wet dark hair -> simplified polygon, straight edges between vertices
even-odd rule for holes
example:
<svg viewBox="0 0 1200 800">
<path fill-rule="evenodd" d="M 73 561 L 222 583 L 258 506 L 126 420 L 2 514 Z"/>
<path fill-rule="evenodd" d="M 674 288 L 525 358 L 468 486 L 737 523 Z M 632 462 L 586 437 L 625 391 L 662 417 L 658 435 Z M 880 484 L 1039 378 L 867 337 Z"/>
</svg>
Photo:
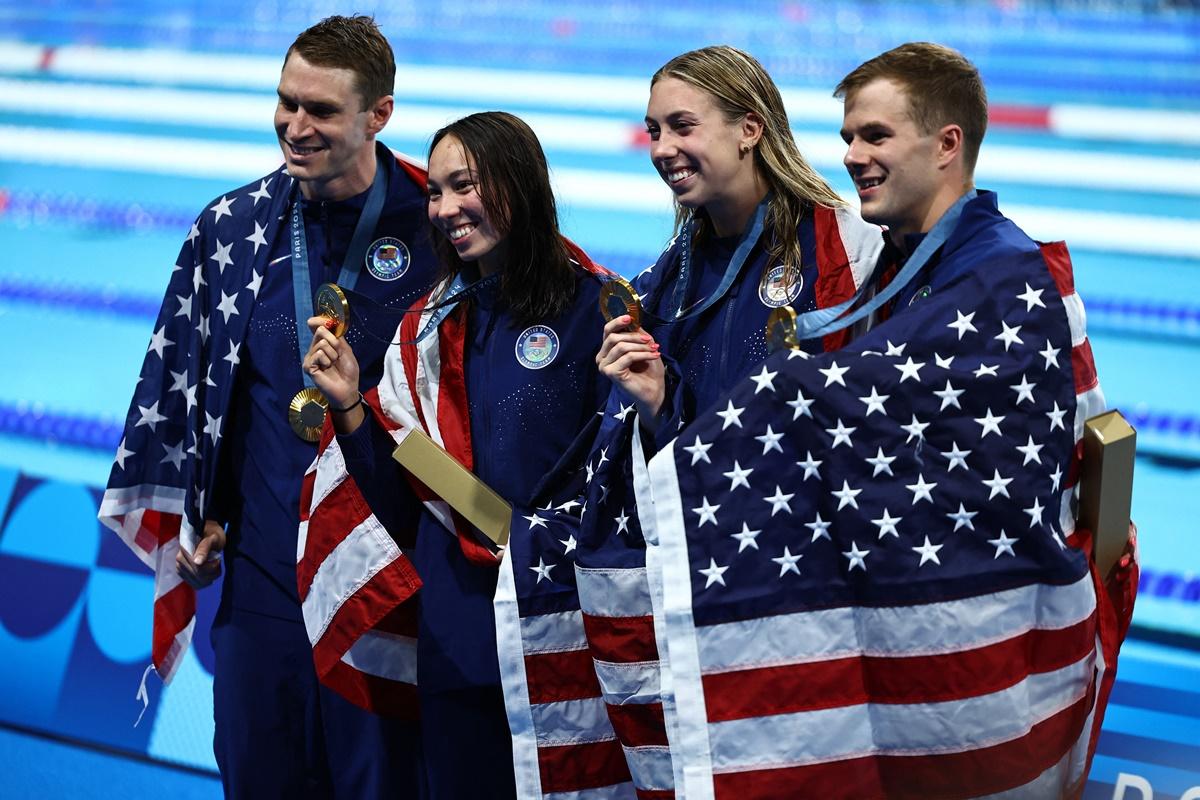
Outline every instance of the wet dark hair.
<svg viewBox="0 0 1200 800">
<path fill-rule="evenodd" d="M 454 137 L 461 145 L 476 171 L 477 189 L 485 212 L 498 233 L 504 237 L 506 256 L 501 268 L 500 297 L 519 324 L 528 324 L 560 315 L 570 305 L 575 293 L 575 273 L 566 243 L 559 231 L 556 206 L 544 153 L 534 132 L 520 118 L 502 111 L 475 113 L 447 125 L 434 134 L 429 149 L 430 154 L 446 136 Z M 457 273 L 465 266 L 445 234 L 431 229 L 433 247 L 441 265 L 443 279 Z"/>
<path fill-rule="evenodd" d="M 284 61 L 294 52 L 299 54 L 305 61 L 317 67 L 350 69 L 355 75 L 355 86 L 361 97 L 362 110 L 367 110 L 377 99 L 394 94 L 395 65 L 393 51 L 372 17 L 357 15 L 352 17 L 332 16 L 324 19 L 301 33 L 289 48 Z"/>
</svg>

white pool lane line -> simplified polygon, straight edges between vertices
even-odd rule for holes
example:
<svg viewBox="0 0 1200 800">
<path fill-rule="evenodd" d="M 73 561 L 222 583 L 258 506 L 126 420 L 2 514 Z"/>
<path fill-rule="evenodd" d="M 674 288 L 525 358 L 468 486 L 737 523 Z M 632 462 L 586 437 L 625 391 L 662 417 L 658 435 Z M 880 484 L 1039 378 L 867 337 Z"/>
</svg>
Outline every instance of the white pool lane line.
<svg viewBox="0 0 1200 800">
<path fill-rule="evenodd" d="M 119 87 L 95 83 L 54 82 L 0 78 L 0 111 L 143 123 L 184 125 L 211 129 L 269 131 L 274 107 L 274 97 L 261 93 L 235 93 L 148 87 Z M 1200 197 L 1200 160 L 1101 152 L 989 145 L 982 150 L 976 173 L 981 184 L 998 181 L 1073 188 L 1158 193 Z M 547 149 L 603 155 L 645 151 L 638 140 L 643 128 L 636 120 L 622 121 L 590 114 L 522 113 Z M 439 127 L 481 107 L 451 107 L 404 103 L 397 104 L 388 132 L 425 142 Z M 802 151 L 817 168 L 828 173 L 840 173 L 845 147 L 832 126 L 827 136 L 802 130 L 796 133 Z"/>
<path fill-rule="evenodd" d="M 91 169 L 106 169 L 175 176 L 218 179 L 243 184 L 279 165 L 280 153 L 274 145 L 241 144 L 218 141 L 0 125 L 0 163 L 5 161 Z M 1005 204 L 1004 211 L 1036 239 L 1065 239 L 1075 247 L 1142 255 L 1196 258 L 1196 219 L 1190 219 Z M 671 193 L 655 174 L 635 175 L 584 169 L 558 168 L 551 173 L 560 200 L 575 207 L 639 213 L 669 214 Z"/>
<path fill-rule="evenodd" d="M 186 52 L 173 50 L 104 48 L 75 45 L 54 48 L 0 39 L 0 74 L 19 75 L 38 73 L 59 78 L 124 81 L 155 85 L 214 87 L 274 92 L 282 62 L 276 57 Z M 540 105 L 583 111 L 629 113 L 637 120 L 644 114 L 649 78 L 532 71 L 398 64 L 397 95 L 407 101 L 454 101 L 493 107 Z M 1200 145 L 1200 112 L 1068 104 L 1027 107 L 997 107 L 998 117 L 1024 116 L 1033 126 L 1057 135 L 1109 141 L 1148 142 Z M 842 115 L 841 103 L 824 90 L 783 88 L 783 95 L 792 121 L 838 125 Z"/>
</svg>

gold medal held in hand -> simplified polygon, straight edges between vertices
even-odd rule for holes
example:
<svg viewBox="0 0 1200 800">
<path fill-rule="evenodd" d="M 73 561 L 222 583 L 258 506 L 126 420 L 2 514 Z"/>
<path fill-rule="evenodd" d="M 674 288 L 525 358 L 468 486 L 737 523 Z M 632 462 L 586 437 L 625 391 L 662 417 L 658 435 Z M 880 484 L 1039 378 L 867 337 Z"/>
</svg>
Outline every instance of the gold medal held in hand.
<svg viewBox="0 0 1200 800">
<path fill-rule="evenodd" d="M 769 316 L 765 331 L 766 344 L 769 353 L 774 353 L 784 349 L 799 349 L 799 344 L 796 334 L 796 312 L 789 306 L 785 305 L 773 309 Z"/>
<path fill-rule="evenodd" d="M 333 325 L 330 329 L 336 337 L 342 338 L 348 328 L 350 311 L 348 300 L 342 289 L 334 283 L 323 283 L 317 290 L 314 300 L 316 314 L 333 321 Z"/>
<path fill-rule="evenodd" d="M 600 311 L 608 322 L 627 313 L 631 318 L 633 327 L 639 327 L 642 308 L 640 297 L 631 284 L 621 276 L 614 276 L 602 285 L 599 296 Z"/>
<path fill-rule="evenodd" d="M 306 387 L 298 392 L 289 403 L 288 416 L 289 422 L 294 432 L 301 438 L 310 442 L 317 442 L 321 434 L 328 406 L 328 402 L 320 390 L 315 387 Z"/>
</svg>

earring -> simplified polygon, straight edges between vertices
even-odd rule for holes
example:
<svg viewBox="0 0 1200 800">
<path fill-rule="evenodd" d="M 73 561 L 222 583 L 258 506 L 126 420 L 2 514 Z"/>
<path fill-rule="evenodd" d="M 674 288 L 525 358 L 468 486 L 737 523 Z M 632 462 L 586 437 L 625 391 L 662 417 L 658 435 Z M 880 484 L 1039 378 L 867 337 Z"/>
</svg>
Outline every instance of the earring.
<svg viewBox="0 0 1200 800">
<path fill-rule="evenodd" d="M 747 144 L 743 143 L 740 147 L 740 152 L 744 155 L 749 154 L 752 148 Z"/>
</svg>

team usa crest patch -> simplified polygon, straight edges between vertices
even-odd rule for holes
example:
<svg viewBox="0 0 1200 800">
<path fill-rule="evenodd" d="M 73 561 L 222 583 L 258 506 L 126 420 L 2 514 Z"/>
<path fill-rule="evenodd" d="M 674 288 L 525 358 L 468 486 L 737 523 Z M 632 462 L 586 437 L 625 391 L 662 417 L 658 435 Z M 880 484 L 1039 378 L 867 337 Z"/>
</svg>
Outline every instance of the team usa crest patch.
<svg viewBox="0 0 1200 800">
<path fill-rule="evenodd" d="M 398 279 L 406 273 L 411 263 L 411 255 L 404 242 L 394 237 L 383 237 L 372 243 L 368 249 L 365 260 L 369 272 L 377 279 L 383 281 L 392 281 Z"/>
<path fill-rule="evenodd" d="M 540 369 L 549 365 L 555 358 L 560 348 L 559 338 L 551 328 L 543 325 L 535 325 L 526 329 L 518 336 L 515 347 L 515 354 L 518 361 L 522 366 L 528 369 Z"/>
<path fill-rule="evenodd" d="M 779 264 L 770 269 L 762 278 L 759 288 L 759 298 L 764 305 L 770 308 L 776 308 L 792 304 L 799 296 L 803 288 L 804 282 L 803 275 L 795 267 Z"/>
</svg>

